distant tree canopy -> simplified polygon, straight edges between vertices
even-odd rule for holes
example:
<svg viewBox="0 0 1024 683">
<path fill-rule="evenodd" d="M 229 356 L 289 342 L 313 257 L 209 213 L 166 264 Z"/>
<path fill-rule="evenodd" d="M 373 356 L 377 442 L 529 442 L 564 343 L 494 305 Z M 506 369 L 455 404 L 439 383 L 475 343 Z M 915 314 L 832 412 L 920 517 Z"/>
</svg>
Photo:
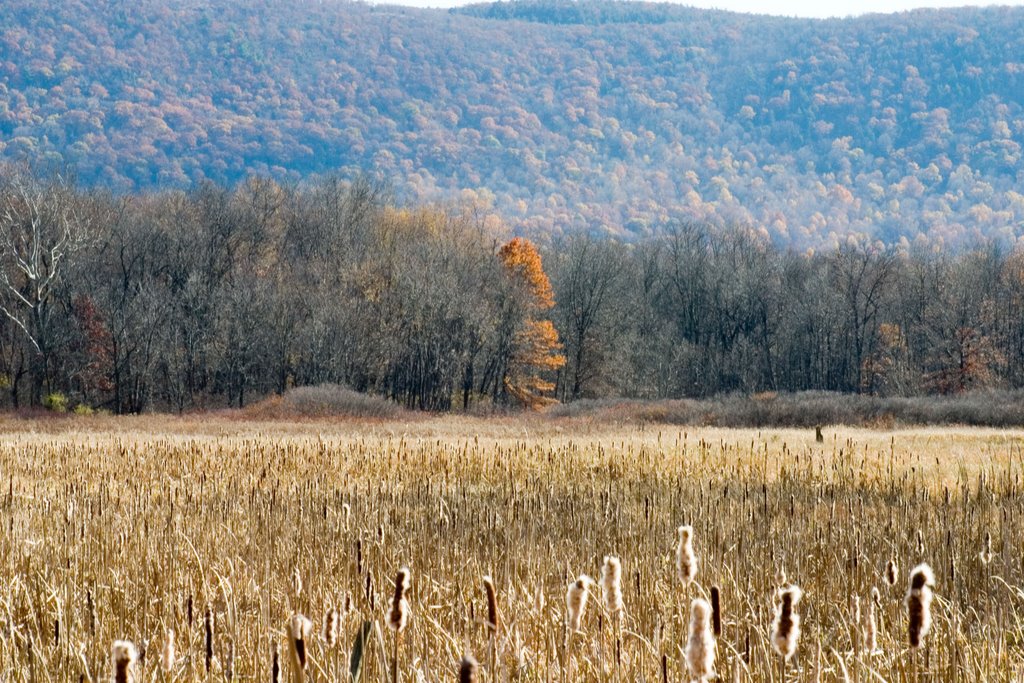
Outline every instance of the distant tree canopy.
<svg viewBox="0 0 1024 683">
<path fill-rule="evenodd" d="M 243 405 L 291 387 L 332 383 L 391 398 L 409 408 L 438 411 L 483 409 L 607 397 L 701 397 L 728 392 L 826 390 L 892 396 L 957 393 L 990 387 L 1024 388 L 1024 251 L 991 244 L 953 255 L 931 250 L 881 248 L 869 242 L 813 254 L 777 249 L 760 232 L 684 221 L 658 236 L 630 243 L 585 235 L 564 236 L 539 245 L 512 235 L 497 215 L 477 201 L 451 206 L 399 207 L 371 181 L 345 182 L 330 178 L 292 188 L 254 177 L 231 189 L 206 184 L 191 190 L 120 196 L 78 188 L 66 181 L 2 168 L 0 184 L 0 383 L 5 406 L 53 404 L 53 396 L 119 413 Z"/>
<path fill-rule="evenodd" d="M 6 0 L 0 4 L 0 158 L 72 167 L 81 183 L 125 193 L 191 187 L 208 181 L 229 187 L 257 174 L 284 184 L 321 176 L 356 177 L 368 169 L 391 182 L 401 203 L 420 205 L 476 196 L 502 214 L 522 234 L 535 238 L 578 231 L 640 241 L 679 221 L 750 225 L 779 248 L 835 249 L 847 243 L 960 248 L 988 238 L 1010 247 L 1024 235 L 1021 150 L 1024 139 L 1024 8 L 934 10 L 826 21 L 763 17 L 661 4 L 607 0 L 519 0 L 444 11 L 309 0 L 218 0 L 202 3 L 155 0 Z"/>
</svg>

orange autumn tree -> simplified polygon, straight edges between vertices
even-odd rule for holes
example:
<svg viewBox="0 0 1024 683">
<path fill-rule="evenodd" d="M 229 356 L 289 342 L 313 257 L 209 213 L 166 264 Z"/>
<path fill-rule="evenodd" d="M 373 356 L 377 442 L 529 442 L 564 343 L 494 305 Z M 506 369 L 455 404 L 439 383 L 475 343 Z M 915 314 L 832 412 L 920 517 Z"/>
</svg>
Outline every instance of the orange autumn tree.
<svg viewBox="0 0 1024 683">
<path fill-rule="evenodd" d="M 508 275 L 522 310 L 521 322 L 513 333 L 504 382 L 505 390 L 523 404 L 532 408 L 538 408 L 555 400 L 542 395 L 553 390 L 556 385 L 540 376 L 544 372 L 552 372 L 564 366 L 566 361 L 555 328 L 550 320 L 541 318 L 542 314 L 554 306 L 554 295 L 549 279 L 543 269 L 539 252 L 529 240 L 517 237 L 506 244 L 499 250 L 499 257 Z"/>
</svg>

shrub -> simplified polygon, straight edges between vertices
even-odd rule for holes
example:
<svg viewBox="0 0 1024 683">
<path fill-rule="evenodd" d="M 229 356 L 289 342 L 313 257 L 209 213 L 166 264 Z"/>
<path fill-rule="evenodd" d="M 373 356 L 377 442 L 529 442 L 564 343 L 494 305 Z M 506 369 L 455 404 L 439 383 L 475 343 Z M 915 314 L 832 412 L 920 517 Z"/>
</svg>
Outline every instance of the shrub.
<svg viewBox="0 0 1024 683">
<path fill-rule="evenodd" d="M 286 417 L 355 417 L 388 418 L 397 417 L 405 413 L 402 408 L 395 403 L 384 398 L 361 393 L 346 387 L 334 384 L 300 387 L 288 391 L 282 396 L 268 399 L 247 409 L 246 413 L 253 416 L 269 418 Z"/>
<path fill-rule="evenodd" d="M 95 413 L 94 409 L 90 406 L 83 403 L 79 403 L 74 407 L 73 411 L 75 415 L 84 416 L 90 416 Z"/>
<path fill-rule="evenodd" d="M 44 396 L 42 403 L 43 407 L 53 412 L 64 413 L 68 411 L 68 399 L 62 392 L 53 392 Z"/>
</svg>

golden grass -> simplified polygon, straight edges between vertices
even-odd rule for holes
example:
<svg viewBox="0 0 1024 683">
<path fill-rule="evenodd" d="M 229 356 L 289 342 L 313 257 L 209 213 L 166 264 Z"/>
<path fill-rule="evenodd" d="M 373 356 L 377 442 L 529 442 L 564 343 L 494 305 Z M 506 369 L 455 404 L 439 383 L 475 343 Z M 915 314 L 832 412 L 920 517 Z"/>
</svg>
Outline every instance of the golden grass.
<svg viewBox="0 0 1024 683">
<path fill-rule="evenodd" d="M 1009 680 L 1024 658 L 1022 431 L 930 428 L 889 432 L 826 428 L 826 443 L 815 444 L 813 430 L 660 429 L 534 418 L 490 420 L 451 417 L 403 422 L 255 422 L 224 417 L 159 417 L 0 421 L 0 677 L 12 681 L 110 680 L 112 642 L 125 638 L 139 646 L 143 680 L 206 681 L 204 610 L 213 613 L 213 658 L 209 680 L 224 680 L 228 658 L 234 680 L 269 680 L 273 642 L 285 649 L 288 619 L 298 612 L 321 624 L 325 611 L 353 597 L 334 649 L 314 635 L 308 645 L 308 680 L 345 681 L 352 641 L 364 619 L 380 626 L 372 629 L 363 681 L 391 680 L 392 634 L 386 627 L 397 570 L 406 565 L 412 570 L 411 619 L 402 636 L 397 680 L 452 681 L 467 650 L 481 660 L 480 680 L 607 681 L 661 680 L 663 662 L 670 681 L 686 680 L 685 649 L 690 601 L 720 586 L 724 629 L 718 644 L 718 671 L 726 678 L 737 667 L 743 680 L 778 681 L 780 668 L 769 643 L 777 568 L 802 587 L 802 636 L 786 680 L 835 680 L 846 668 L 852 680 Z M 578 634 L 565 634 L 565 587 L 580 574 L 598 575 L 605 554 L 621 557 L 624 618 L 616 628 L 593 600 Z M 906 647 L 905 575 L 890 589 L 881 574 L 893 555 L 904 570 L 926 560 L 937 572 L 932 630 L 923 651 L 911 654 Z M 675 566 L 676 528 L 692 523 L 700 570 L 690 587 L 681 587 Z M 866 653 L 855 618 L 854 597 L 865 606 L 873 586 L 881 590 L 876 654 Z M 502 618 L 492 642 L 483 576 L 492 575 Z M 158 662 L 168 628 L 176 633 L 176 672 L 164 679 Z M 977 560 L 987 531 L 992 534 L 992 562 Z M 920 529 L 925 551 L 915 549 Z"/>
</svg>

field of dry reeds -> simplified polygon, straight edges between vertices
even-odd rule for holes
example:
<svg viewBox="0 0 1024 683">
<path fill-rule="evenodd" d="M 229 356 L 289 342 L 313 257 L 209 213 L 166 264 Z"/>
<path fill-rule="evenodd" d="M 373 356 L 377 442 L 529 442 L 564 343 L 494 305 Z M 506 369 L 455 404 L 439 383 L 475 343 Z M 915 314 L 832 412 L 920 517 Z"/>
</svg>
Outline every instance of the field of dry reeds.
<svg viewBox="0 0 1024 683">
<path fill-rule="evenodd" d="M 945 428 L 888 432 L 826 427 L 824 444 L 809 430 L 650 429 L 564 421 L 427 419 L 410 422 L 246 422 L 167 418 L 0 421 L 0 681 L 352 681 L 437 681 L 678 682 L 714 674 L 724 681 L 1015 681 L 1024 663 L 1024 432 Z M 929 564 L 935 578 L 910 573 L 920 562 Z"/>
</svg>

